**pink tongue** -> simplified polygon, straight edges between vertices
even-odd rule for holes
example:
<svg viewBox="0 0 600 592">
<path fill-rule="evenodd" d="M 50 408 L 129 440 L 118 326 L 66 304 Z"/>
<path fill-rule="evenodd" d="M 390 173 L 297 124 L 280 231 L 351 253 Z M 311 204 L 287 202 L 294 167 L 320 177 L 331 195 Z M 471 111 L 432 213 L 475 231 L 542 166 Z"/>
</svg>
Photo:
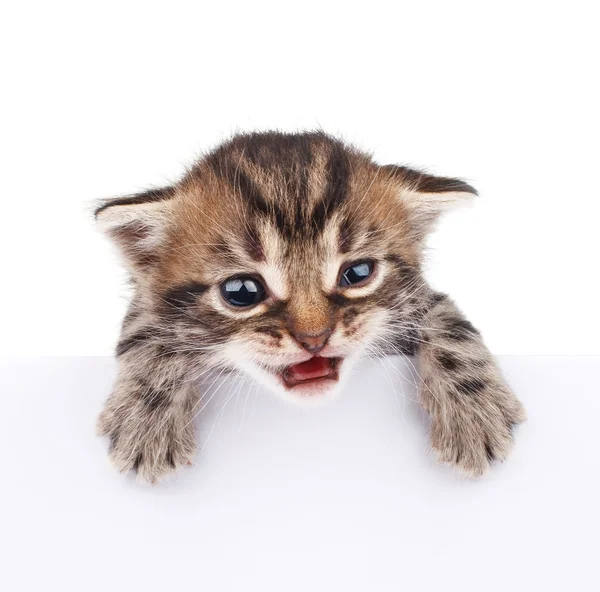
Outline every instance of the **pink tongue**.
<svg viewBox="0 0 600 592">
<path fill-rule="evenodd" d="M 287 371 L 287 375 L 291 378 L 298 381 L 307 380 L 324 377 L 330 373 L 330 363 L 329 359 L 321 357 L 314 357 L 304 362 L 288 367 Z"/>
</svg>

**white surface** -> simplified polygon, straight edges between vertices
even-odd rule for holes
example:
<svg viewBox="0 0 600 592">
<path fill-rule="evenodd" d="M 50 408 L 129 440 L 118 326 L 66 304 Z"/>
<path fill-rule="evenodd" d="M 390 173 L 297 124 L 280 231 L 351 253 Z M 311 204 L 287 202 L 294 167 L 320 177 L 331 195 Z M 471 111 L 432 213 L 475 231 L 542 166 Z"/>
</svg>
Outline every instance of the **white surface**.
<svg viewBox="0 0 600 592">
<path fill-rule="evenodd" d="M 141 486 L 113 471 L 105 456 L 106 442 L 94 436 L 95 418 L 114 378 L 115 364 L 108 358 L 80 358 L 3 359 L 0 371 L 4 405 L 0 435 L 4 449 L 0 589 L 10 591 L 232 590 L 455 591 L 598 591 L 600 583 L 597 569 L 600 489 L 598 435 L 600 408 L 600 359 L 591 357 L 508 357 L 501 360 L 506 375 L 528 409 L 529 421 L 519 428 L 514 456 L 480 481 L 461 481 L 447 468 L 437 465 L 427 452 L 426 420 L 412 400 L 415 390 L 395 372 L 410 373 L 400 360 L 367 363 L 357 369 L 352 389 L 324 407 L 307 410 L 287 405 L 271 396 L 246 389 L 226 407 L 217 421 L 226 393 L 214 397 L 214 404 L 198 420 L 204 439 L 213 432 L 196 464 L 163 486 Z"/>
<path fill-rule="evenodd" d="M 0 107 L 0 149 L 3 222 L 0 237 L 3 275 L 11 285 L 0 292 L 0 309 L 4 314 L 0 352 L 9 355 L 111 355 L 125 304 L 124 282 L 109 246 L 94 232 L 87 207 L 90 200 L 134 191 L 178 177 L 194 156 L 236 130 L 279 128 L 287 130 L 319 127 L 358 143 L 383 163 L 399 162 L 427 167 L 435 173 L 467 177 L 482 193 L 474 210 L 454 215 L 433 239 L 429 274 L 436 286 L 450 293 L 485 336 L 494 353 L 600 354 L 600 316 L 591 314 L 587 303 L 600 289 L 598 272 L 600 195 L 597 170 L 600 129 L 598 3 L 587 0 L 560 2 L 509 0 L 497 5 L 479 1 L 359 2 L 309 0 L 300 4 L 259 0 L 251 2 L 45 1 L 4 2 L 0 11 L 0 53 L 2 57 Z"/>
</svg>

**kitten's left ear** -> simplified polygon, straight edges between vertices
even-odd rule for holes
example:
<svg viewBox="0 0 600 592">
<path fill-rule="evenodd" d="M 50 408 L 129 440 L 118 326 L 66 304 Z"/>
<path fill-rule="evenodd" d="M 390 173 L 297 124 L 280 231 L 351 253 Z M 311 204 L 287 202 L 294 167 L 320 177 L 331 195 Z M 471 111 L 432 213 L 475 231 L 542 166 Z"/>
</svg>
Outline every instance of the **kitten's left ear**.
<svg viewBox="0 0 600 592">
<path fill-rule="evenodd" d="M 175 190 L 172 186 L 148 190 L 139 194 L 113 199 L 106 200 L 100 203 L 95 212 L 96 221 L 101 230 L 116 242 L 127 261 L 135 266 L 142 266 L 152 261 L 165 238 L 167 229 L 172 219 L 172 209 Z"/>
<path fill-rule="evenodd" d="M 389 174 L 392 182 L 397 184 L 399 199 L 408 217 L 412 229 L 418 239 L 422 239 L 430 231 L 441 214 L 459 205 L 470 201 L 473 197 L 478 195 L 477 191 L 470 185 L 461 179 L 435 176 L 405 167 L 393 165 L 380 167 Z"/>
</svg>

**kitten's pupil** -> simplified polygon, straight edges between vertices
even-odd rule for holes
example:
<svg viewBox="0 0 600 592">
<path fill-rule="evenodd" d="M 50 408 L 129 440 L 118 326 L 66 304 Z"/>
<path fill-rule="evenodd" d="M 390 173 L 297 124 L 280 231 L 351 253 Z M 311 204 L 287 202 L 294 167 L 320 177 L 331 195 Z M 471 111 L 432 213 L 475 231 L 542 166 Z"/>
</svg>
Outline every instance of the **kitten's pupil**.
<svg viewBox="0 0 600 592">
<path fill-rule="evenodd" d="M 359 262 L 361 263 L 353 264 L 344 271 L 340 280 L 339 285 L 342 287 L 348 286 L 360 283 L 365 280 L 371 275 L 373 268 L 373 262 Z"/>
<path fill-rule="evenodd" d="M 245 307 L 254 305 L 262 301 L 265 296 L 265 291 L 260 282 L 252 278 L 234 278 L 226 281 L 221 287 L 221 292 L 225 300 L 231 305 L 239 307 Z"/>
</svg>

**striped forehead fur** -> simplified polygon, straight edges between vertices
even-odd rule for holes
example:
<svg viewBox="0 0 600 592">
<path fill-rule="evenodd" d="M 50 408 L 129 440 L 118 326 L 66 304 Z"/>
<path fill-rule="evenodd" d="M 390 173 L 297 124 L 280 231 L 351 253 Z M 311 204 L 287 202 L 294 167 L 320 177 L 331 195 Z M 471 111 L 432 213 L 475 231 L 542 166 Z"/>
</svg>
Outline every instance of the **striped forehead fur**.
<svg viewBox="0 0 600 592">
<path fill-rule="evenodd" d="M 198 280 L 209 281 L 218 267 L 222 272 L 267 262 L 267 254 L 276 252 L 289 266 L 319 257 L 324 235 L 335 233 L 338 253 L 350 257 L 354 252 L 395 253 L 416 266 L 420 258 L 421 246 L 418 226 L 426 227 L 446 200 L 427 196 L 476 193 L 471 187 L 460 180 L 435 177 L 404 167 L 377 165 L 368 155 L 345 143 L 322 132 L 295 133 L 266 132 L 237 135 L 200 159 L 177 185 L 105 202 L 97 209 L 97 218 L 111 220 L 111 232 L 133 259 L 137 253 L 146 275 L 153 275 L 164 285 Z M 151 215 L 151 205 L 172 202 L 167 212 L 168 228 L 160 230 L 151 255 L 144 252 L 144 243 L 135 240 L 144 235 L 146 246 L 154 243 L 148 238 L 155 230 L 140 213 L 137 222 L 126 217 L 125 208 L 137 213 L 146 206 Z M 119 218 L 128 222 L 119 227 Z M 418 212 L 413 211 L 413 204 L 418 204 Z"/>
</svg>

